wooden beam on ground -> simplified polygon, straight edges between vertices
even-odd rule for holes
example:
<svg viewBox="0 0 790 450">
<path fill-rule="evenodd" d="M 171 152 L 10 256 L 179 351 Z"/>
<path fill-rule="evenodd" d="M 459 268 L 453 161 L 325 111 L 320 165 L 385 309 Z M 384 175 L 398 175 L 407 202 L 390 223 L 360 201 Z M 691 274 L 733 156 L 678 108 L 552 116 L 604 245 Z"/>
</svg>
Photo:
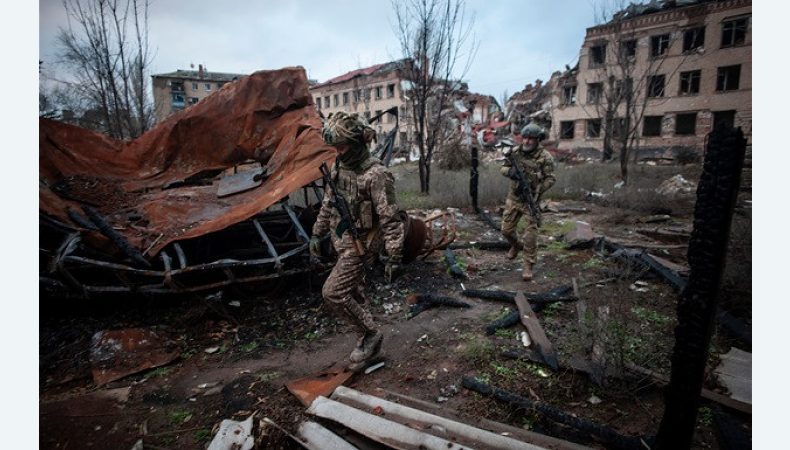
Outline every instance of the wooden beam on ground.
<svg viewBox="0 0 790 450">
<path fill-rule="evenodd" d="M 465 448 L 453 442 L 425 433 L 421 432 L 378 416 L 364 412 L 336 401 L 320 396 L 313 401 L 307 413 L 339 423 L 375 441 L 399 450 L 461 450 Z"/>
<path fill-rule="evenodd" d="M 532 340 L 537 351 L 543 356 L 544 360 L 552 369 L 557 370 L 559 366 L 556 354 L 551 343 L 548 339 L 528 301 L 522 292 L 516 292 L 515 301 L 520 314 L 520 320 L 527 330 Z"/>
<path fill-rule="evenodd" d="M 367 411 L 378 410 L 384 417 L 395 422 L 411 426 L 445 439 L 478 449 L 505 450 L 537 450 L 543 448 L 532 444 L 523 442 L 425 412 L 395 403 L 348 388 L 339 386 L 332 395 L 333 399 L 348 405 Z"/>
</svg>

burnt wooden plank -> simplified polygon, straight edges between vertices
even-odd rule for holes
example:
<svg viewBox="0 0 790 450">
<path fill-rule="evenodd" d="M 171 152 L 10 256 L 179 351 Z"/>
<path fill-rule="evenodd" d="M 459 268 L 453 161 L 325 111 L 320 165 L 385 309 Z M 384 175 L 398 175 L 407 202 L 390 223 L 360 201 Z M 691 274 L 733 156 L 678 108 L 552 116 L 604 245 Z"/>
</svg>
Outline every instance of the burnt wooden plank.
<svg viewBox="0 0 790 450">
<path fill-rule="evenodd" d="M 518 308 L 520 315 L 520 320 L 527 330 L 532 340 L 537 351 L 543 356 L 544 360 L 552 369 L 557 370 L 559 366 L 556 354 L 551 343 L 548 339 L 528 301 L 522 292 L 517 292 L 515 298 L 515 302 Z"/>
</svg>

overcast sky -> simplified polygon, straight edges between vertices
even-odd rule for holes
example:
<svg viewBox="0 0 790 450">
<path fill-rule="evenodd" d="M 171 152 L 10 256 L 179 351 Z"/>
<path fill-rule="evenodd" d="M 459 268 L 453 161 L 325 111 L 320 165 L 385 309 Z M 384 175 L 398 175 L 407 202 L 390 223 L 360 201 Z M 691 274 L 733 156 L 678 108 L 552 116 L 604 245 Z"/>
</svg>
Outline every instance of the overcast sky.
<svg viewBox="0 0 790 450">
<path fill-rule="evenodd" d="M 151 73 L 163 73 L 203 64 L 211 71 L 242 73 L 300 65 L 307 69 L 308 77 L 323 81 L 351 70 L 400 58 L 400 48 L 393 29 L 394 16 L 389 0 L 337 0 L 333 1 L 283 0 L 237 0 L 230 2 L 204 1 L 151 0 L 150 21 L 150 42 L 155 54 Z M 553 71 L 576 63 L 586 28 L 595 24 L 591 0 L 535 0 L 525 1 L 467 0 L 467 11 L 475 16 L 474 34 L 480 44 L 475 59 L 465 79 L 473 91 L 501 98 L 504 89 L 512 94 L 538 78 L 546 80 Z M 58 28 L 68 26 L 62 0 L 41 0 L 39 4 L 39 57 L 46 62 L 56 61 Z"/>
</svg>

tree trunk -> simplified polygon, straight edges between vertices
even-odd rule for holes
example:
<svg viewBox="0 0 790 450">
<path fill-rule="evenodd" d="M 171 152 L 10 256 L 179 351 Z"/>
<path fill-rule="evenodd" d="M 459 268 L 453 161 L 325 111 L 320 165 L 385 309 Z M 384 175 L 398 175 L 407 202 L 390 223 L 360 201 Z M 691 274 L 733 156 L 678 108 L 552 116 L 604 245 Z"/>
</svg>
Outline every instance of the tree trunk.
<svg viewBox="0 0 790 450">
<path fill-rule="evenodd" d="M 678 324 L 675 329 L 675 343 L 671 360 L 672 366 L 669 386 L 666 391 L 666 405 L 659 429 L 655 448 L 660 449 L 690 448 L 694 432 L 700 391 L 703 384 L 705 367 L 717 309 L 719 288 L 723 274 L 731 221 L 736 203 L 745 153 L 746 142 L 740 129 L 713 130 L 708 136 L 709 142 L 698 188 L 694 216 L 694 226 L 688 248 L 688 259 L 691 271 L 687 286 L 681 294 L 678 304 Z"/>
</svg>

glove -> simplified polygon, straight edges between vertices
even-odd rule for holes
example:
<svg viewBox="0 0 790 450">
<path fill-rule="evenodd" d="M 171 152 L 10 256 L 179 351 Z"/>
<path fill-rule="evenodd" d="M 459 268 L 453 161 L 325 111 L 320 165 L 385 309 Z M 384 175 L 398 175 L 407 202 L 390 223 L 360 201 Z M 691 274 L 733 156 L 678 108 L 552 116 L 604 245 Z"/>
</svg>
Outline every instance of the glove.
<svg viewBox="0 0 790 450">
<path fill-rule="evenodd" d="M 321 257 L 320 240 L 317 236 L 312 236 L 310 239 L 309 244 L 309 252 L 312 257 Z"/>
<path fill-rule="evenodd" d="M 388 285 L 394 282 L 401 273 L 401 256 L 391 256 L 385 266 L 385 280 Z"/>
</svg>

